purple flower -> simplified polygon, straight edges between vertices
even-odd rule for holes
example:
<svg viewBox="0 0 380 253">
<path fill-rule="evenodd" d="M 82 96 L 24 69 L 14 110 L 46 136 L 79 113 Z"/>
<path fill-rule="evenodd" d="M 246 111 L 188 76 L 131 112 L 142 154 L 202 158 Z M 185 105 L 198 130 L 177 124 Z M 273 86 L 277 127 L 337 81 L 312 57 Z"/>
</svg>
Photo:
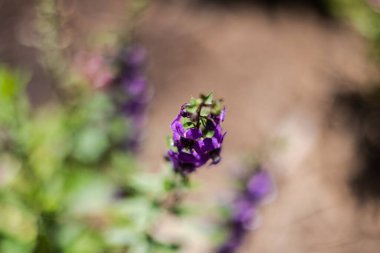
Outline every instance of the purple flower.
<svg viewBox="0 0 380 253">
<path fill-rule="evenodd" d="M 247 195 L 253 203 L 254 202 L 259 202 L 266 196 L 270 193 L 273 187 L 272 182 L 268 173 L 267 172 L 262 170 L 263 171 L 258 171 L 255 175 L 251 177 L 247 184 L 247 188 L 246 189 Z"/>
<path fill-rule="evenodd" d="M 216 252 L 219 253 L 234 253 L 240 247 L 254 220 L 256 215 L 258 206 L 262 201 L 272 190 L 272 181 L 269 175 L 266 171 L 259 169 L 252 174 L 248 179 L 243 190 L 239 195 L 233 205 L 229 222 L 227 224 L 229 233 L 225 241 Z"/>
<path fill-rule="evenodd" d="M 250 224 L 253 217 L 254 210 L 254 206 L 252 202 L 244 196 L 234 204 L 232 216 L 232 221 L 237 224 L 241 224 L 242 228 L 246 227 L 248 228 L 247 224 L 248 225 Z"/>
<path fill-rule="evenodd" d="M 122 55 L 122 58 L 123 62 L 131 68 L 135 67 L 138 68 L 145 64 L 146 54 L 146 52 L 144 48 L 137 45 L 133 45 L 129 47 L 128 47 Z"/>
<path fill-rule="evenodd" d="M 171 148 L 168 152 L 168 158 L 172 163 L 175 171 L 184 175 L 194 171 L 211 160 L 211 164 L 217 164 L 220 160 L 220 156 L 223 140 L 226 133 L 222 131 L 221 123 L 224 121 L 225 109 L 221 107 L 221 100 L 213 100 L 212 93 L 207 96 L 203 95 L 198 99 L 192 99 L 189 103 L 182 105 L 179 113 L 171 124 L 172 136 L 172 143 Z"/>
<path fill-rule="evenodd" d="M 144 68 L 146 53 L 143 47 L 135 45 L 131 45 L 124 50 L 120 55 L 118 63 L 117 73 L 112 82 L 110 88 L 111 92 L 119 110 L 128 120 L 130 130 L 124 141 L 126 148 L 134 152 L 138 149 L 141 136 L 141 128 L 146 120 L 146 109 L 151 97 L 148 88 L 146 79 L 144 75 Z"/>
</svg>

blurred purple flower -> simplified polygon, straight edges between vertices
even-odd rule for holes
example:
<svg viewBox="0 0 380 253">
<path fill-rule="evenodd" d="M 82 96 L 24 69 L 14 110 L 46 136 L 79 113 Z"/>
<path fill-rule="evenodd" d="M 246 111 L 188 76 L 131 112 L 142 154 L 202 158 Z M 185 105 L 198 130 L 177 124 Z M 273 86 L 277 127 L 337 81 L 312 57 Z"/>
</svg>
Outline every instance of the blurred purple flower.
<svg viewBox="0 0 380 253">
<path fill-rule="evenodd" d="M 257 172 L 250 178 L 250 179 L 247 184 L 246 193 L 247 197 L 249 197 L 251 202 L 258 203 L 270 193 L 273 187 L 272 182 L 269 175 L 266 171 L 262 170 Z"/>
<path fill-rule="evenodd" d="M 135 44 L 127 47 L 118 55 L 115 66 L 111 67 L 110 58 L 106 51 L 102 52 L 88 52 L 84 51 L 79 53 L 75 60 L 74 65 L 90 84 L 93 88 L 105 90 L 109 93 L 120 115 L 124 116 L 128 122 L 128 132 L 125 133 L 125 137 L 121 145 L 130 151 L 137 152 L 139 148 L 142 134 L 141 130 L 144 126 L 146 121 L 146 114 L 147 106 L 151 99 L 151 91 L 148 86 L 144 73 L 144 67 L 146 59 L 146 52 L 144 48 Z"/>
<path fill-rule="evenodd" d="M 198 99 L 193 99 L 188 103 L 182 106 L 178 115 L 171 124 L 172 136 L 172 146 L 168 153 L 168 158 L 172 163 L 175 171 L 184 175 L 192 172 L 206 163 L 211 160 L 211 164 L 217 164 L 220 160 L 220 154 L 225 134 L 222 129 L 221 124 L 224 121 L 225 109 L 221 107 L 221 100 L 212 100 L 212 93 L 207 96 L 203 95 Z"/>
<path fill-rule="evenodd" d="M 126 148 L 134 152 L 138 150 L 141 137 L 141 129 L 146 121 L 146 109 L 151 97 L 151 93 L 147 84 L 147 81 L 144 75 L 144 68 L 146 56 L 146 52 L 143 47 L 136 45 L 132 45 L 123 50 L 119 57 L 118 70 L 116 75 L 111 83 L 110 88 L 121 113 L 128 118 L 130 125 L 130 130 L 126 137 L 125 144 Z"/>
<path fill-rule="evenodd" d="M 229 234 L 226 240 L 216 252 L 219 253 L 234 253 L 239 248 L 252 225 L 257 213 L 257 207 L 261 204 L 263 200 L 273 189 L 273 183 L 267 171 L 259 169 L 249 178 L 243 190 L 239 195 L 237 199 L 234 203 L 231 211 L 232 211 L 228 225 Z"/>
</svg>

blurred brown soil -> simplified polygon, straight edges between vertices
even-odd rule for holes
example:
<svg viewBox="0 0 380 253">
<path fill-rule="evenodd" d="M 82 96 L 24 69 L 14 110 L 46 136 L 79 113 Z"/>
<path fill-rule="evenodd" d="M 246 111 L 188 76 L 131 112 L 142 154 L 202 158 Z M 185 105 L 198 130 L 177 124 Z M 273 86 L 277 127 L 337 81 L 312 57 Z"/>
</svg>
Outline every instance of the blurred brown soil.
<svg viewBox="0 0 380 253">
<path fill-rule="evenodd" d="M 227 108 L 225 128 L 228 132 L 223 153 L 223 161 L 220 166 L 201 169 L 196 174 L 196 181 L 200 185 L 199 193 L 192 196 L 190 200 L 209 208 L 218 200 L 230 197 L 232 171 L 238 167 L 239 157 L 260 152 L 277 181 L 277 196 L 272 203 L 262 208 L 260 229 L 252 233 L 241 252 L 277 253 L 282 252 L 303 253 L 308 252 L 378 252 L 380 247 L 378 219 L 373 206 L 358 207 L 347 183 L 356 163 L 353 136 L 331 110 L 335 92 L 346 89 L 364 89 L 366 81 L 375 77 L 374 68 L 367 60 L 367 46 L 365 41 L 348 27 L 333 21 L 322 19 L 309 10 L 277 10 L 269 14 L 258 7 L 246 6 L 226 8 L 198 6 L 190 4 L 159 1 L 152 5 L 140 25 L 139 35 L 149 51 L 151 58 L 150 75 L 156 90 L 147 139 L 147 148 L 144 157 L 155 168 L 165 148 L 163 138 L 168 132 L 168 123 L 174 118 L 179 106 L 191 95 L 196 96 L 201 92 L 214 91 L 215 95 L 224 98 Z M 198 243 L 190 252 L 208 252 Z"/>
<path fill-rule="evenodd" d="M 198 189 L 189 199 L 190 203 L 196 202 L 208 211 L 220 200 L 230 198 L 232 188 L 232 175 L 242 157 L 259 153 L 277 181 L 277 194 L 272 203 L 262 208 L 260 228 L 247 238 L 245 246 L 240 252 L 276 253 L 280 252 L 303 253 L 355 253 L 359 252 L 378 253 L 380 246 L 380 220 L 374 203 L 359 207 L 348 186 L 348 180 L 354 171 L 358 160 L 354 150 L 354 136 L 333 113 L 331 107 L 336 91 L 347 89 L 365 89 L 367 81 L 376 78 L 376 70 L 367 57 L 367 42 L 347 26 L 331 20 L 325 20 L 306 9 L 285 10 L 280 8 L 270 13 L 259 7 L 244 5 L 226 8 L 214 6 L 197 5 L 190 1 L 153 1 L 138 24 L 137 37 L 146 47 L 150 56 L 148 74 L 155 91 L 146 138 L 146 147 L 141 158 L 147 168 L 159 170 L 163 163 L 162 157 L 166 148 L 164 139 L 169 133 L 169 124 L 176 114 L 179 106 L 191 96 L 196 96 L 201 92 L 213 91 L 216 96 L 224 98 L 227 109 L 225 128 L 228 133 L 224 145 L 223 160 L 219 166 L 202 168 L 194 176 Z M 123 30 L 120 24 L 123 20 L 122 1 L 71 1 L 78 13 L 70 20 L 74 38 L 102 31 L 115 32 Z M 18 65 L 24 61 L 23 52 L 29 56 L 26 65 L 37 71 L 35 50 L 3 40 L 14 31 L 2 25 L 0 37 L 0 60 Z M 197 244 L 190 239 L 187 252 L 208 252 L 206 238 L 210 225 L 205 221 L 202 225 L 206 234 L 199 234 Z M 0 0 L 0 12 L 11 1 Z M 43 90 L 39 84 L 35 84 L 34 90 Z M 21 17 L 16 22 L 19 29 Z"/>
</svg>

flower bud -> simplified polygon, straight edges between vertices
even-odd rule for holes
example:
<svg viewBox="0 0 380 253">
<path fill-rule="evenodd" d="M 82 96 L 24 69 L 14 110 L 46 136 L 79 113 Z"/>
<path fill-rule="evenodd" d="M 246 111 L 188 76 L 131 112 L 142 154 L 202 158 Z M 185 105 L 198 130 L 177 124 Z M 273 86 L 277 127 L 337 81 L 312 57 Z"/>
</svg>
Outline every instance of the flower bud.
<svg viewBox="0 0 380 253">
<path fill-rule="evenodd" d="M 182 105 L 179 113 L 171 125 L 172 134 L 171 143 L 171 148 L 168 152 L 168 157 L 172 163 L 175 171 L 184 175 L 192 172 L 206 163 L 211 159 L 211 164 L 217 164 L 221 160 L 220 155 L 223 141 L 226 133 L 222 130 L 221 124 L 224 120 L 225 114 L 225 109 L 221 105 L 221 100 L 214 100 L 212 94 L 207 95 L 202 95 L 197 99 L 193 99 L 188 103 Z"/>
</svg>

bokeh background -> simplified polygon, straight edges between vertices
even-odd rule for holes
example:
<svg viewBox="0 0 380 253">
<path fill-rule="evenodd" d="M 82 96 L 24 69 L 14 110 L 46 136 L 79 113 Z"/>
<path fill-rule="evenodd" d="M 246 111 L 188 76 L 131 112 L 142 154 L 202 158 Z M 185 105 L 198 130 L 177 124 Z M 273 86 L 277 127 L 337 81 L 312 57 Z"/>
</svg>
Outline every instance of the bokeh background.
<svg viewBox="0 0 380 253">
<path fill-rule="evenodd" d="M 276 181 L 276 194 L 271 203 L 261 208 L 260 227 L 250 234 L 240 252 L 339 253 L 377 253 L 380 247 L 380 220 L 377 204 L 380 196 L 379 148 L 379 68 L 374 47 L 376 40 L 371 29 L 360 29 L 376 21 L 352 3 L 347 12 L 334 1 L 264 1 L 217 1 L 158 0 L 150 2 L 134 23 L 133 36 L 146 49 L 148 57 L 146 75 L 154 91 L 148 114 L 148 118 L 141 152 L 137 157 L 145 170 L 161 171 L 166 148 L 165 138 L 170 132 L 169 124 L 176 115 L 179 105 L 202 92 L 213 91 L 215 96 L 223 98 L 228 111 L 224 127 L 228 132 L 224 144 L 222 161 L 218 166 L 201 168 L 191 177 L 197 185 L 186 200 L 189 204 L 211 210 L 219 202 L 231 196 L 233 189 L 232 175 L 245 156 L 260 156 Z M 31 79 L 28 90 L 33 106 L 39 107 L 57 99 L 51 84 L 54 80 L 38 59 L 40 52 L 34 45 L 36 38 L 33 21 L 37 18 L 35 1 L 0 0 L 0 61 L 10 66 L 30 71 Z M 61 2 L 66 19 L 61 32 L 67 36 L 66 49 L 72 56 L 96 42 L 113 41 L 116 35 L 124 33 L 131 22 L 124 0 L 68 0 Z M 210 252 L 210 239 L 201 234 L 189 240 L 186 252 Z M 159 233 L 173 238 L 183 228 L 169 220 Z M 379 3 L 375 1 L 361 2 L 376 15 Z M 212 213 L 198 221 L 206 229 L 212 225 Z"/>
</svg>

